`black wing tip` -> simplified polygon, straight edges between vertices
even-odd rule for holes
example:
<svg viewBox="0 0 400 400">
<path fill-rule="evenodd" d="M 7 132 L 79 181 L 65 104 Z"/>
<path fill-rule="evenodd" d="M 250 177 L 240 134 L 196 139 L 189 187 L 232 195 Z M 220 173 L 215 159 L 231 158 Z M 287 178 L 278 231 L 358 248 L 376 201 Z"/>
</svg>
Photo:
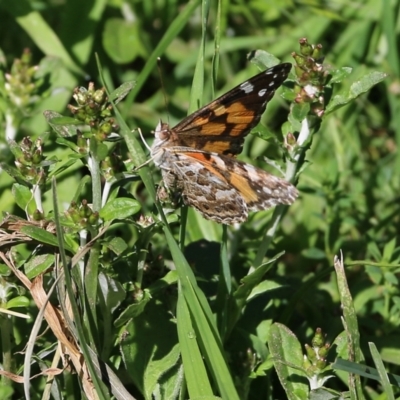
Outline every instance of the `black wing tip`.
<svg viewBox="0 0 400 400">
<path fill-rule="evenodd" d="M 282 64 L 278 64 L 264 71 L 264 73 L 279 72 L 277 71 L 282 72 L 283 70 L 283 76 L 287 77 L 291 70 L 292 66 L 292 64 L 290 63 L 280 63 Z"/>
</svg>

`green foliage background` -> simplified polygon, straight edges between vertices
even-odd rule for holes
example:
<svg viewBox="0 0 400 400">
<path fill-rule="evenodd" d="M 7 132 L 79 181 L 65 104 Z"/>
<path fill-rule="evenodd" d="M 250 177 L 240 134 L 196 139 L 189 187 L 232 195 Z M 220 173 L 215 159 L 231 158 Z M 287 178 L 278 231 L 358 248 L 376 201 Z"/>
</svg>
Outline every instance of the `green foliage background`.
<svg viewBox="0 0 400 400">
<path fill-rule="evenodd" d="M 226 357 L 240 399 L 283 398 L 290 395 L 282 388 L 273 369 L 267 342 L 274 322 L 285 324 L 302 343 L 309 343 L 316 328 L 321 327 L 331 343 L 342 331 L 340 294 L 333 268 L 334 257 L 342 251 L 348 284 L 357 318 L 365 364 L 374 366 L 367 343 L 374 342 L 381 358 L 391 373 L 398 373 L 400 354 L 399 340 L 400 304 L 398 275 L 399 249 L 397 242 L 399 227 L 400 156 L 397 150 L 400 137 L 398 22 L 399 1 L 369 0 L 346 2 L 239 1 L 221 1 L 221 16 L 217 12 L 217 2 L 211 2 L 207 23 L 207 32 L 202 43 L 202 8 L 208 3 L 165 0 L 147 1 L 4 1 L 0 2 L 0 42 L 2 70 L 7 72 L 26 47 L 31 50 L 33 64 L 39 64 L 37 91 L 25 95 L 30 101 L 22 106 L 14 104 L 2 85 L 0 102 L 1 132 L 0 161 L 13 164 L 4 133 L 7 112 L 11 109 L 17 128 L 15 140 L 19 143 L 25 135 L 35 139 L 50 129 L 42 112 L 50 109 L 70 117 L 67 108 L 74 88 L 93 81 L 98 88 L 102 82 L 95 56 L 99 57 L 104 79 L 110 91 L 128 81 L 136 81 L 133 89 L 118 107 L 123 119 L 131 129 L 140 127 L 149 143 L 158 119 L 168 120 L 173 125 L 200 105 L 193 101 L 204 89 L 202 105 L 259 71 L 245 60 L 251 50 L 263 49 L 285 61 L 293 62 L 291 53 L 298 50 L 299 37 L 323 45 L 326 66 L 352 68 L 352 82 L 372 71 L 386 72 L 388 77 L 366 94 L 326 117 L 306 156 L 307 162 L 298 182 L 301 197 L 287 212 L 264 260 L 271 260 L 282 251 L 286 252 L 269 269 L 259 293 L 243 305 L 232 332 L 221 335 Z M 171 244 L 159 226 L 150 231 L 140 230 L 135 224 L 136 216 L 113 225 L 104 243 L 112 237 L 122 237 L 128 247 L 116 258 L 100 257 L 99 269 L 124 288 L 126 296 L 111 313 L 107 322 L 100 305 L 97 348 L 131 393 L 139 398 L 173 398 L 182 380 L 175 322 L 175 307 L 183 314 L 187 311 L 176 297 L 176 276 L 163 278 L 173 264 Z M 216 297 L 223 227 L 208 222 L 189 210 L 184 253 L 214 311 L 218 315 Z M 229 230 L 226 249 L 234 287 L 249 271 L 271 215 L 269 211 L 253 214 L 245 224 Z M 273 140 L 265 141 L 254 135 L 249 135 L 240 159 L 264 167 L 263 156 L 281 161 L 280 150 Z M 57 190 L 60 209 L 70 202 L 87 170 L 78 162 L 57 176 Z M 13 372 L 21 375 L 23 358 L 16 354 L 26 343 L 32 323 L 13 317 Z M 12 191 L 13 179 L 2 171 L 0 181 L 0 210 L 24 217 L 24 212 L 17 205 Z M 140 200 L 143 216 L 155 211 L 152 200 L 139 178 L 123 183 L 123 194 Z M 276 94 L 262 121 L 277 134 L 288 113 L 284 101 Z M 58 145 L 52 133 L 44 145 L 45 154 L 65 161 L 71 152 L 69 148 Z M 76 377 L 63 373 L 59 393 L 71 398 L 81 390 Z M 382 398 L 383 383 L 365 379 L 361 382 L 365 398 Z M 338 391 L 348 391 L 347 374 L 340 370 L 325 386 Z M 147 300 L 131 315 L 136 322 L 128 324 L 124 309 L 143 300 L 136 297 L 139 292 Z M 138 262 L 147 265 L 140 288 L 135 287 Z M 11 386 L 15 396 L 22 396 L 21 386 L 3 380 L 5 397 Z M 32 396 L 38 396 L 44 389 L 44 380 L 32 380 Z M 53 210 L 51 187 L 44 195 L 45 214 Z M 42 351 L 52 346 L 54 338 L 49 333 L 38 345 Z M 77 198 L 92 201 L 90 189 L 85 185 Z M 32 316 L 38 314 L 35 304 L 23 304 L 24 312 Z M 51 361 L 51 356 L 38 356 L 42 370 Z M 346 81 L 334 87 L 335 95 L 347 89 Z M 119 346 L 121 339 L 128 332 L 130 347 Z M 172 223 L 172 233 L 179 238 L 179 224 Z M 161 79 L 156 64 L 158 55 L 161 59 Z M 34 248 L 28 247 L 18 251 L 25 256 Z M 199 50 L 204 46 L 205 60 L 199 60 Z M 156 182 L 160 179 L 159 172 L 151 166 Z M 3 279 L 11 279 L 2 263 Z M 156 394 L 152 378 L 162 386 Z M 126 148 L 122 146 L 122 155 L 129 157 Z M 6 304 L 11 298 L 4 296 L 1 303 Z M 219 57 L 217 70 L 215 60 L 216 50 Z M 155 358 L 155 342 L 160 346 Z M 291 398 L 307 398 L 298 393 Z M 332 349 L 330 362 L 337 356 Z M 162 85 L 168 97 L 167 108 Z M 149 363 L 150 356 L 160 363 Z M 204 69 L 204 84 L 199 76 Z"/>
</svg>

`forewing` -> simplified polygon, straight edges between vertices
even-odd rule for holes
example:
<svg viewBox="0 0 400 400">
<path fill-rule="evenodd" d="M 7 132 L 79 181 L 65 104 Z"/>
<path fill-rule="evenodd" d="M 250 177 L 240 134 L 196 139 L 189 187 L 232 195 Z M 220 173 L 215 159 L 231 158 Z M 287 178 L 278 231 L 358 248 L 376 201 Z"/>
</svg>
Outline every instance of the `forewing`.
<svg viewBox="0 0 400 400">
<path fill-rule="evenodd" d="M 251 78 L 187 117 L 171 130 L 178 136 L 182 146 L 228 155 L 235 155 L 241 152 L 244 135 L 248 134 L 251 129 L 257 125 L 269 101 L 273 96 L 276 90 L 286 79 L 291 68 L 291 63 L 284 63 L 275 66 Z"/>
</svg>

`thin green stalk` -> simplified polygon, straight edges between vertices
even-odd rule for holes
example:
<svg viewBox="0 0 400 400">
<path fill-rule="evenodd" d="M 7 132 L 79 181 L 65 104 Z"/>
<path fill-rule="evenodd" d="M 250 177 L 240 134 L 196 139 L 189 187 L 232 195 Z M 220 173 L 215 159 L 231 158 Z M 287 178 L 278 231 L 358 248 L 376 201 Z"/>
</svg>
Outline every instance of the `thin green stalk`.
<svg viewBox="0 0 400 400">
<path fill-rule="evenodd" d="M 148 59 L 147 63 L 138 76 L 136 82 L 137 84 L 128 96 L 124 107 L 126 112 L 131 106 L 131 105 L 135 100 L 137 95 L 145 83 L 148 77 L 156 65 L 158 57 L 160 57 L 173 40 L 177 37 L 178 33 L 186 26 L 187 22 L 200 3 L 200 0 L 193 0 L 188 2 L 176 19 L 171 24 L 161 40 Z M 127 115 L 127 112 L 123 113 Z"/>
<path fill-rule="evenodd" d="M 96 241 L 91 249 L 88 261 L 85 268 L 85 306 L 84 323 L 90 339 L 91 343 L 96 345 L 96 349 L 99 341 L 98 323 L 96 305 L 97 304 L 98 288 L 99 259 L 100 255 L 100 245 L 99 241 Z"/>
<path fill-rule="evenodd" d="M 82 323 L 81 316 L 77 305 L 73 288 L 70 270 L 69 271 L 70 265 L 67 261 L 63 236 L 63 231 L 59 220 L 58 199 L 56 188 L 56 181 L 54 176 L 52 180 L 53 202 L 53 208 L 55 217 L 57 237 L 58 238 L 60 255 L 62 262 L 68 296 L 70 300 L 73 317 L 77 332 L 80 347 L 81 347 L 83 355 L 99 399 L 104 399 L 108 398 L 105 387 L 93 364 L 93 357 L 90 353 Z"/>
<path fill-rule="evenodd" d="M 1 330 L 0 328 L 1 335 L 2 357 L 2 370 L 9 372 L 13 372 L 12 364 L 11 339 L 12 329 L 11 325 L 10 316 L 5 315 L 1 317 Z M 12 386 L 12 382 L 10 379 L 3 375 L 1 379 L 1 386 Z"/>
<path fill-rule="evenodd" d="M 223 229 L 220 256 L 220 272 L 218 282 L 218 286 L 217 299 L 216 303 L 218 323 L 217 323 L 222 341 L 223 341 L 227 334 L 229 321 L 228 322 L 229 312 L 229 306 L 232 299 L 232 278 L 228 256 L 228 243 L 227 226 L 224 224 Z"/>
<path fill-rule="evenodd" d="M 94 345 L 99 343 L 99 338 L 97 312 L 96 308 L 98 292 L 98 278 L 99 268 L 100 244 L 97 240 L 91 249 L 87 264 L 84 273 L 85 279 L 84 284 L 85 296 L 85 306 L 84 323 L 91 342 Z M 92 205 L 93 211 L 100 211 L 102 202 L 102 192 L 101 181 L 100 162 L 97 158 L 97 140 L 92 137 L 90 144 L 91 153 L 88 161 L 92 182 Z M 91 232 L 93 238 L 97 233 L 97 231 Z"/>
<path fill-rule="evenodd" d="M 100 211 L 101 207 L 102 195 L 101 180 L 100 165 L 98 160 L 94 157 L 90 157 L 89 161 L 89 165 L 92 181 L 92 200 L 93 206 L 92 204 L 93 211 Z"/>
<path fill-rule="evenodd" d="M 307 148 L 307 144 L 309 141 L 313 131 L 310 129 L 308 121 L 306 117 L 302 122 L 302 125 L 296 145 L 291 152 L 287 165 L 285 176 L 285 179 L 290 182 L 295 182 L 297 171 L 300 169 L 304 159 L 304 154 Z M 287 206 L 280 205 L 275 208 L 267 230 L 262 242 L 259 248 L 252 267 L 249 272 L 250 273 L 255 269 L 262 264 L 265 255 L 276 233 L 277 229 L 285 211 L 287 210 Z"/>
</svg>

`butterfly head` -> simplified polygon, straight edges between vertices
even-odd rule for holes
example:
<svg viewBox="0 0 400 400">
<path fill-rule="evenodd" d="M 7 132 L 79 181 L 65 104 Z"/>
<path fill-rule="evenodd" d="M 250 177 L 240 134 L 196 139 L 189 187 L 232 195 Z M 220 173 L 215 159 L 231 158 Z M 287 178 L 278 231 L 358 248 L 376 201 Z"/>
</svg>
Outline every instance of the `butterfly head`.
<svg viewBox="0 0 400 400">
<path fill-rule="evenodd" d="M 168 124 L 163 122 L 160 120 L 157 125 L 155 131 L 155 140 L 160 139 L 158 140 L 164 141 L 169 139 L 170 135 L 170 131 L 169 126 Z"/>
<path fill-rule="evenodd" d="M 155 159 L 156 160 L 157 159 L 162 155 L 163 151 L 162 151 L 166 144 L 169 140 L 171 135 L 171 132 L 168 124 L 163 122 L 160 120 L 156 127 L 155 131 L 154 132 L 155 135 L 153 143 L 151 147 L 151 157 Z"/>
</svg>

